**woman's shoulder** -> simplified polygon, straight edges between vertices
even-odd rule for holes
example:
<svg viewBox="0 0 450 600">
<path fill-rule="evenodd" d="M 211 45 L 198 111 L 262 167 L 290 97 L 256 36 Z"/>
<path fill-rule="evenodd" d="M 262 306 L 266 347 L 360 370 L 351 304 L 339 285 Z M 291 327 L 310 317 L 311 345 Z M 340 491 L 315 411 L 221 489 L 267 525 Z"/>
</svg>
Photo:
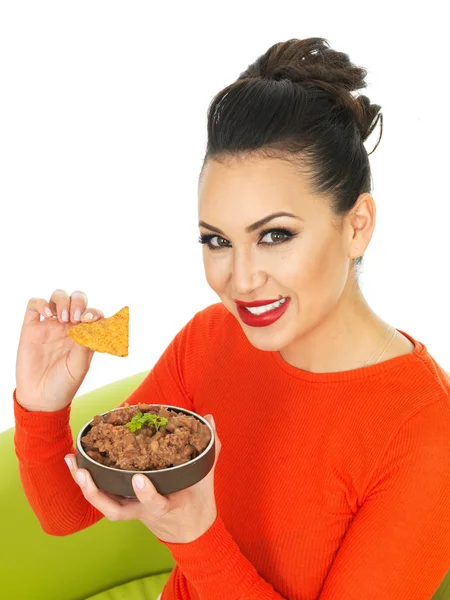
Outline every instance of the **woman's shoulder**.
<svg viewBox="0 0 450 600">
<path fill-rule="evenodd" d="M 217 302 L 212 304 L 211 304 L 200 310 L 195 313 L 195 317 L 208 321 L 222 320 L 230 314 L 229 310 L 225 306 L 222 302 Z"/>
<path fill-rule="evenodd" d="M 179 338 L 182 346 L 187 350 L 196 354 L 203 354 L 227 323 L 227 317 L 231 315 L 223 303 L 219 302 L 210 305 L 196 312 L 190 319 L 178 334 L 177 338 Z"/>
<path fill-rule="evenodd" d="M 426 346 L 411 335 L 398 329 L 398 346 L 393 351 L 395 355 L 388 357 L 386 364 L 392 367 L 386 370 L 386 382 L 389 386 L 391 395 L 395 396 L 397 405 L 403 400 L 413 413 L 431 403 L 441 401 L 450 407 L 450 375 L 434 358 L 428 351 Z"/>
<path fill-rule="evenodd" d="M 228 316 L 232 316 L 229 311 L 221 301 L 217 303 L 214 303 L 196 312 L 190 322 L 197 333 L 209 337 L 214 334 L 224 326 Z"/>
</svg>

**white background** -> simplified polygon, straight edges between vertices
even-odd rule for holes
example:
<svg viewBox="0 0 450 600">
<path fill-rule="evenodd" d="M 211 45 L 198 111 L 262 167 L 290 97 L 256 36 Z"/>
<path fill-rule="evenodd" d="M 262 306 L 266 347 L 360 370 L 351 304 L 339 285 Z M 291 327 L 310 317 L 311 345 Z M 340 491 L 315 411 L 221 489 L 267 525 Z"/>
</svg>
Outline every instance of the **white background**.
<svg viewBox="0 0 450 600">
<path fill-rule="evenodd" d="M 197 226 L 197 181 L 206 143 L 206 110 L 214 94 L 237 78 L 243 70 L 274 43 L 296 37 L 326 37 L 333 48 L 348 53 L 352 61 L 368 69 L 368 88 L 361 91 L 384 110 L 384 133 L 380 145 L 371 157 L 377 214 L 377 228 L 366 256 L 361 286 L 373 309 L 384 319 L 423 342 L 442 367 L 450 371 L 448 266 L 449 245 L 449 163 L 448 51 L 442 2 L 427 2 L 419 11 L 410 3 L 391 3 L 389 11 L 359 2 L 319 3 L 315 9 L 302 2 L 277 2 L 267 11 L 260 2 L 172 3 L 97 1 L 23 2 L 16 0 L 0 4 L 0 184 L 1 228 L 0 431 L 13 425 L 12 394 L 15 384 L 15 356 L 25 306 L 32 295 L 48 297 L 55 288 L 86 291 L 91 305 L 100 308 L 108 317 L 128 303 L 130 307 L 130 355 L 126 359 L 97 354 L 79 394 L 151 367 L 176 333 L 200 309 L 219 300 L 205 282 Z M 370 153 L 379 138 L 379 124 L 365 145 Z"/>
</svg>

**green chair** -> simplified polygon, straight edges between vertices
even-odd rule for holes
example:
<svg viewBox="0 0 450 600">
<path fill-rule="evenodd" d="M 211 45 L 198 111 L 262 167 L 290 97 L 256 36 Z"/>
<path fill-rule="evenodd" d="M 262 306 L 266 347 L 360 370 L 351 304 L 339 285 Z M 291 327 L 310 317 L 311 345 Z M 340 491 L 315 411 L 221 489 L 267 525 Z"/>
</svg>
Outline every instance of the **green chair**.
<svg viewBox="0 0 450 600">
<path fill-rule="evenodd" d="M 14 428 L 0 434 L 0 463 L 1 467 L 0 490 L 0 572 L 2 576 L 0 597 L 9 600 L 155 600 L 163 588 L 174 565 L 171 554 L 162 543 L 138 521 L 114 522 L 103 519 L 88 529 L 66 537 L 53 537 L 43 532 L 25 497 L 21 486 L 13 444 Z M 74 436 L 93 415 L 106 411 L 120 404 L 138 385 L 148 372 L 143 372 L 108 385 L 74 399 L 71 415 L 71 425 Z M 450 600 L 450 570 L 439 588 L 431 600 Z"/>
<path fill-rule="evenodd" d="M 105 518 L 94 525 L 73 535 L 62 537 L 50 536 L 43 532 L 24 495 L 18 473 L 17 459 L 14 452 L 13 441 L 14 428 L 0 433 L 0 463 L 1 467 L 0 490 L 0 571 L 1 575 L 0 598 L 7 600 L 127 600 L 155 600 L 163 588 L 174 565 L 173 558 L 167 548 L 147 529 L 139 521 L 111 522 Z M 109 410 L 122 402 L 137 386 L 145 376 L 144 372 L 113 383 L 74 399 L 71 415 L 71 427 L 75 437 L 83 424 L 95 414 Z"/>
</svg>

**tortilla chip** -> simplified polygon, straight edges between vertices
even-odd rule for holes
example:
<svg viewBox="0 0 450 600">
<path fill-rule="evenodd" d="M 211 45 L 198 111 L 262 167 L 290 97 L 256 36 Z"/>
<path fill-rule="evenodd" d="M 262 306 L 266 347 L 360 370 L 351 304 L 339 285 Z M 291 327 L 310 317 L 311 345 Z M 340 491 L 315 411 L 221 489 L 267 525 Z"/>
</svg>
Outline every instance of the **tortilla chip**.
<svg viewBox="0 0 450 600">
<path fill-rule="evenodd" d="M 129 328 L 129 308 L 127 305 L 111 317 L 98 320 L 91 323 L 80 323 L 71 327 L 67 331 L 68 335 L 76 342 L 97 352 L 108 353 L 117 356 L 123 357 L 128 356 Z"/>
</svg>

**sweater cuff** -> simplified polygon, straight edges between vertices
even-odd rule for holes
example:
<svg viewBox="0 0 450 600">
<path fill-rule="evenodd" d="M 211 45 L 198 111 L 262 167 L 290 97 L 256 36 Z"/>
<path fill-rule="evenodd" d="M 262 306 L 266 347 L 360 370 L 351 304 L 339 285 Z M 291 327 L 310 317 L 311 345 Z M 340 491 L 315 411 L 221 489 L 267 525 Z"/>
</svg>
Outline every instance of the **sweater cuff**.
<svg viewBox="0 0 450 600">
<path fill-rule="evenodd" d="M 244 594 L 252 587 L 259 578 L 257 571 L 241 552 L 237 544 L 235 543 L 219 515 L 209 530 L 195 541 L 183 544 L 160 541 L 167 546 L 176 562 L 186 578 L 193 584 L 201 598 L 213 598 L 220 588 L 224 598 L 228 598 L 227 589 L 230 594 L 230 598 L 237 598 L 237 593 Z"/>
<path fill-rule="evenodd" d="M 69 425 L 70 415 L 70 405 L 63 409 L 55 412 L 28 411 L 18 403 L 16 396 L 16 389 L 13 394 L 15 424 L 16 425 L 14 435 L 15 448 L 18 459 L 24 464 L 33 466 L 45 463 L 55 459 L 59 459 L 66 454 L 71 452 L 73 448 L 73 442 L 72 433 Z"/>
</svg>

